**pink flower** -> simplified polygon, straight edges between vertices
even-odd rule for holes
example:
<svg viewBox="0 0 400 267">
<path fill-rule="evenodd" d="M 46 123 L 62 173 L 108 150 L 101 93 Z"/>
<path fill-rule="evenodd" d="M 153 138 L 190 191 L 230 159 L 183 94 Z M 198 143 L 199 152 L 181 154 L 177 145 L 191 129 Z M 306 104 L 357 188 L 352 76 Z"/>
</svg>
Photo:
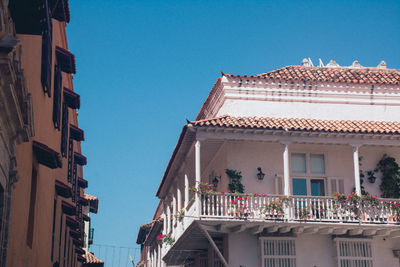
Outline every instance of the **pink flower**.
<svg viewBox="0 0 400 267">
<path fill-rule="evenodd" d="M 336 197 L 340 197 L 340 194 L 337 194 Z"/>
<path fill-rule="evenodd" d="M 353 196 L 348 196 L 349 199 L 353 198 L 351 197 Z"/>
<path fill-rule="evenodd" d="M 218 185 L 215 183 L 213 183 L 213 186 L 216 187 Z"/>
<path fill-rule="evenodd" d="M 232 193 L 232 191 L 230 190 L 228 190 L 228 193 Z"/>
<path fill-rule="evenodd" d="M 258 193 L 255 193 L 254 196 L 257 197 L 258 195 Z"/>
<path fill-rule="evenodd" d="M 243 198 L 241 197 L 237 197 L 237 200 L 243 200 Z"/>
<path fill-rule="evenodd" d="M 224 193 L 226 192 L 221 192 L 222 195 L 226 194 Z"/>
<path fill-rule="evenodd" d="M 345 203 L 348 203 L 347 199 L 346 201 L 345 199 Z"/>
<path fill-rule="evenodd" d="M 156 239 L 161 240 L 167 236 L 165 235 L 160 235 L 156 237 L 158 238 Z"/>
<path fill-rule="evenodd" d="M 236 204 L 238 203 L 234 200 L 232 200 L 232 204 Z"/>
<path fill-rule="evenodd" d="M 245 207 L 244 205 L 243 209 L 247 209 L 246 205 Z"/>
<path fill-rule="evenodd" d="M 354 194 L 353 190 L 351 193 L 352 194 Z"/>
<path fill-rule="evenodd" d="M 262 196 L 265 197 L 267 195 L 264 193 L 262 193 Z"/>
</svg>

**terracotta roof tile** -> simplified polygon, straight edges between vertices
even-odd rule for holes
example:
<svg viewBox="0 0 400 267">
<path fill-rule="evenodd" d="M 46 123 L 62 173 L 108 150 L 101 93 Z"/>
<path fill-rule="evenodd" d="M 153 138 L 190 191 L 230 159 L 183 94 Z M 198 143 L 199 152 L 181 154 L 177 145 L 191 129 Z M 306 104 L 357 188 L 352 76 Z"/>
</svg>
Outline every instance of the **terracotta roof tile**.
<svg viewBox="0 0 400 267">
<path fill-rule="evenodd" d="M 299 131 L 328 132 L 345 133 L 357 133 L 396 134 L 400 134 L 400 122 L 370 121 L 344 120 L 322 120 L 314 119 L 294 118 L 246 117 L 233 117 L 227 115 L 223 116 L 191 122 L 194 126 L 201 127 L 205 127 L 209 126 L 214 127 L 239 128 L 267 129 L 272 130 Z"/>
<path fill-rule="evenodd" d="M 86 252 L 83 256 L 84 257 L 86 261 L 85 263 L 90 263 L 88 264 L 95 263 L 104 263 L 104 262 L 96 257 L 95 256 L 94 254 L 90 252 Z"/>
<path fill-rule="evenodd" d="M 268 72 L 248 77 L 256 78 L 263 78 L 269 80 L 302 81 L 318 81 L 323 82 L 344 83 L 367 84 L 377 84 L 400 85 L 400 69 L 388 69 L 366 68 L 359 68 L 361 69 L 338 67 L 339 68 L 325 67 L 317 67 L 295 66 L 288 66 Z M 240 77 L 240 75 L 234 75 L 224 74 L 224 75 L 233 77 L 237 76 Z"/>
</svg>

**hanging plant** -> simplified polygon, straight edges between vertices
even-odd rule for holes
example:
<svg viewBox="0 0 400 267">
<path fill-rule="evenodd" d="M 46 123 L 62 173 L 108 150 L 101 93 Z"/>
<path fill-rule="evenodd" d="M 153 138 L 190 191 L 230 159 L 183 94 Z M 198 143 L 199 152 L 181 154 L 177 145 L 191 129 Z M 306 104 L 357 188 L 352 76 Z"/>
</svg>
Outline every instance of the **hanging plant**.
<svg viewBox="0 0 400 267">
<path fill-rule="evenodd" d="M 390 157 L 385 154 L 382 158 L 378 163 L 377 168 L 382 174 L 382 180 L 380 185 L 380 189 L 382 193 L 381 196 L 385 198 L 400 198 L 400 168 L 394 157 Z"/>
<path fill-rule="evenodd" d="M 241 182 L 242 176 L 240 171 L 230 169 L 226 169 L 226 173 L 230 179 L 230 183 L 228 185 L 229 190 L 233 193 L 244 193 L 244 187 L 242 183 Z"/>
</svg>

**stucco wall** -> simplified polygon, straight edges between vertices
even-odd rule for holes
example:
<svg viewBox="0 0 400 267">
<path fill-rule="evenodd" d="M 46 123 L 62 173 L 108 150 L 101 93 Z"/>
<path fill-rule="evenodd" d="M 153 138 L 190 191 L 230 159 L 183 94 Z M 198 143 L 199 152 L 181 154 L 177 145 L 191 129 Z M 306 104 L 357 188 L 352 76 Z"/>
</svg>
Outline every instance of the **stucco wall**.
<svg viewBox="0 0 400 267">
<path fill-rule="evenodd" d="M 303 100 L 306 102 L 291 102 L 258 100 L 238 99 L 226 99 L 222 106 L 217 112 L 216 116 L 224 115 L 239 116 L 275 117 L 284 118 L 309 118 L 333 120 L 369 120 L 390 121 L 394 121 L 398 120 L 398 115 L 400 111 L 400 106 L 370 105 L 333 104 L 325 103 L 309 103 L 309 101 Z"/>
<path fill-rule="evenodd" d="M 336 248 L 332 235 L 303 234 L 295 238 L 296 250 L 296 260 L 297 266 L 326 267 L 337 267 Z M 261 240 L 256 236 L 244 232 L 229 234 L 229 265 L 232 267 L 241 267 L 239 266 L 252 267 L 261 266 Z M 398 259 L 393 256 L 392 250 L 400 247 L 399 239 L 385 239 L 381 237 L 374 237 L 372 240 L 372 246 L 374 266 L 399 266 Z"/>
<path fill-rule="evenodd" d="M 218 175 L 222 175 L 222 180 L 217 187 L 218 191 L 227 191 L 229 180 L 224 171 L 226 168 L 241 171 L 243 176 L 242 181 L 245 187 L 246 193 L 258 193 L 275 194 L 275 176 L 283 176 L 283 146 L 278 143 L 255 142 L 243 141 L 226 142 L 225 146 L 208 166 L 204 167 L 202 175 L 204 181 L 208 181 L 209 174 L 213 172 Z M 326 173 L 323 175 L 312 175 L 316 178 L 322 177 L 326 178 L 343 179 L 345 192 L 349 193 L 353 190 L 354 184 L 353 154 L 351 145 L 331 145 L 309 144 L 294 144 L 289 144 L 289 149 L 290 153 L 313 153 L 324 154 L 325 158 L 325 167 Z M 373 170 L 384 154 L 394 157 L 400 162 L 400 148 L 379 146 L 362 146 L 360 149 L 360 155 L 363 159 L 361 169 L 364 171 Z M 363 185 L 368 192 L 380 195 L 379 185 L 381 176 L 378 172 L 376 182 L 372 185 L 365 177 Z M 257 178 L 257 167 L 261 167 L 265 175 L 264 180 L 260 181 Z M 326 195 L 333 193 L 329 189 L 329 180 L 326 183 Z M 299 177 L 299 175 L 290 175 L 292 176 Z"/>
</svg>

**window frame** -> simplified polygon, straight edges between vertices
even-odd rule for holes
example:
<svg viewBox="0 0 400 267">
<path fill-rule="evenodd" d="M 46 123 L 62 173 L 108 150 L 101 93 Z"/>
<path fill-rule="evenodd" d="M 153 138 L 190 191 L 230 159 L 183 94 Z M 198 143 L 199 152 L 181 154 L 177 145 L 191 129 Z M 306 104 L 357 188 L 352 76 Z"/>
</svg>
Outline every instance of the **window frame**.
<svg viewBox="0 0 400 267">
<path fill-rule="evenodd" d="M 298 259 L 297 258 L 297 253 L 296 238 L 292 237 L 261 237 L 259 238 L 260 244 L 260 265 L 261 267 L 265 267 L 264 264 L 264 262 L 265 258 L 276 259 L 282 258 L 287 259 L 294 259 L 294 266 L 289 266 L 292 267 L 296 267 Z M 284 240 L 288 240 L 293 241 L 294 245 L 295 254 L 294 256 L 286 255 L 274 255 L 273 257 L 267 256 L 267 258 L 264 254 L 264 241 L 266 241 L 267 240 L 280 240 L 278 241 Z"/>
<path fill-rule="evenodd" d="M 341 260 L 370 260 L 371 264 L 371 267 L 375 266 L 374 261 L 374 252 L 372 239 L 362 238 L 335 238 L 334 240 L 336 252 L 337 266 L 341 267 Z M 340 253 L 340 242 L 363 242 L 368 244 L 369 245 L 370 255 L 369 257 L 365 256 L 364 257 L 346 256 L 341 256 Z"/>
<path fill-rule="evenodd" d="M 326 197 L 328 193 L 328 178 L 327 163 L 326 165 L 327 159 L 327 153 L 317 150 L 313 151 L 295 150 L 290 151 L 289 167 L 290 171 L 289 170 L 290 176 L 290 185 L 291 195 L 293 195 L 293 179 L 306 179 L 307 192 L 307 196 L 311 196 L 311 180 L 315 180 L 319 179 L 324 181 L 324 192 Z M 292 154 L 305 154 L 306 166 L 306 173 L 298 173 L 292 172 Z M 324 155 L 324 167 L 325 173 L 319 173 L 321 174 L 311 172 L 310 163 L 311 154 L 316 155 Z"/>
</svg>

